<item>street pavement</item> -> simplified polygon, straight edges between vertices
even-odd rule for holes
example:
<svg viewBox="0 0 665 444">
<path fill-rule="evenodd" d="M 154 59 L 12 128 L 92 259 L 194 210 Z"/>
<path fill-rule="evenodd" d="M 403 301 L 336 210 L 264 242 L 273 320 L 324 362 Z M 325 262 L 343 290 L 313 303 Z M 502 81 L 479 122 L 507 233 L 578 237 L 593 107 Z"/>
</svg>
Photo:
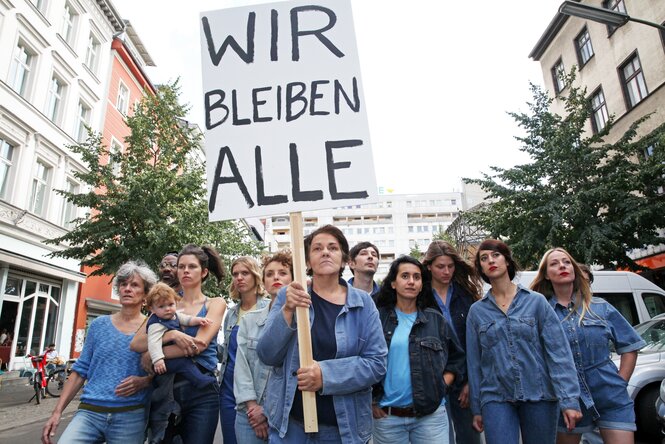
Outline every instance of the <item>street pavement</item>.
<svg viewBox="0 0 665 444">
<path fill-rule="evenodd" d="M 57 402 L 57 398 L 48 397 L 42 400 L 38 406 L 34 400 L 27 402 L 34 394 L 32 386 L 25 384 L 18 385 L 6 385 L 0 386 L 0 443 L 17 444 L 33 444 L 40 443 L 42 427 L 48 419 Z M 78 395 L 64 411 L 54 442 L 56 442 L 71 420 L 79 404 Z M 214 444 L 222 444 L 222 434 L 218 424 Z"/>
</svg>

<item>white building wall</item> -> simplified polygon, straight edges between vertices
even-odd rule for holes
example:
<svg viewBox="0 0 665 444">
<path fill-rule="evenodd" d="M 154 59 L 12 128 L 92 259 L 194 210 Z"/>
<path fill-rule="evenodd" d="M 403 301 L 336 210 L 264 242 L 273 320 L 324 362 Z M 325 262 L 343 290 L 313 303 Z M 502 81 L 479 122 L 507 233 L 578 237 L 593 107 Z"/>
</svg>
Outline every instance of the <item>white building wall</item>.
<svg viewBox="0 0 665 444">
<path fill-rule="evenodd" d="M 87 122 L 94 131 L 101 131 L 107 91 L 112 36 L 123 26 L 112 5 L 106 1 L 80 0 L 43 0 L 41 11 L 29 0 L 0 0 L 0 143 L 11 144 L 11 159 L 0 160 L 9 166 L 3 194 L 0 187 L 0 266 L 3 270 L 0 291 L 0 310 L 11 305 L 2 303 L 11 299 L 6 286 L 7 276 L 14 272 L 35 280 L 43 279 L 60 287 L 61 296 L 55 336 L 57 350 L 64 356 L 69 356 L 78 285 L 81 278 L 79 261 L 49 258 L 48 254 L 65 246 L 46 245 L 43 241 L 65 234 L 68 226 L 64 216 L 65 199 L 54 191 L 67 188 L 68 182 L 75 182 L 74 173 L 85 168 L 79 156 L 75 155 L 68 147 L 75 143 L 79 127 L 79 102 L 88 107 Z M 18 45 L 27 48 L 31 55 L 27 80 L 23 91 L 16 91 L 15 70 Z M 42 211 L 36 211 L 31 199 L 34 181 L 38 171 L 38 162 L 49 167 Z M 62 85 L 56 117 L 48 116 L 51 82 L 55 76 Z M 63 23 L 66 4 L 72 13 L 72 30 L 68 38 L 64 37 Z M 1 311 L 0 322 L 9 322 L 9 314 Z M 90 37 L 94 39 L 93 51 L 89 54 Z M 82 215 L 84 210 L 78 209 L 73 216 Z"/>
</svg>

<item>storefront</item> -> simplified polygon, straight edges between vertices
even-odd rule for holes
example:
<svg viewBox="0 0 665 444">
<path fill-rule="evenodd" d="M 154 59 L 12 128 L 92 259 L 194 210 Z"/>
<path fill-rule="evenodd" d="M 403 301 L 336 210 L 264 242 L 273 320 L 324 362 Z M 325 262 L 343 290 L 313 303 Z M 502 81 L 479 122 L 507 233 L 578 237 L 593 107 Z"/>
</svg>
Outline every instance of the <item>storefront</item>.
<svg viewBox="0 0 665 444">
<path fill-rule="evenodd" d="M 73 315 L 79 284 L 85 281 L 85 275 L 79 272 L 5 250 L 0 249 L 0 333 L 6 335 L 5 343 L 0 345 L 0 358 L 3 362 L 3 368 L 14 369 L 30 365 L 25 355 L 41 353 L 50 344 L 55 343 L 60 356 L 69 357 L 72 334 Z"/>
</svg>

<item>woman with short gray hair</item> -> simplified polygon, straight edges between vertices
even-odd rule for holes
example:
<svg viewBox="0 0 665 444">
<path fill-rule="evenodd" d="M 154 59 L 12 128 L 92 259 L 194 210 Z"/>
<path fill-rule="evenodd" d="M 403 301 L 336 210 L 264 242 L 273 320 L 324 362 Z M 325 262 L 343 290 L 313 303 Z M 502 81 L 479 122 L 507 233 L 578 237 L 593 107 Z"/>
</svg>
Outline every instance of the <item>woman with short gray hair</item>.
<svg viewBox="0 0 665 444">
<path fill-rule="evenodd" d="M 53 413 L 43 428 L 42 442 L 48 444 L 52 442 L 63 411 L 87 380 L 80 399 L 81 403 L 74 417 L 60 438 L 60 442 L 76 443 L 105 441 L 111 443 L 135 444 L 144 443 L 146 420 L 145 409 L 151 377 L 141 369 L 140 354 L 131 351 L 129 345 L 136 332 L 142 325 L 145 318 L 141 311 L 146 294 L 157 280 L 157 276 L 144 263 L 130 261 L 120 266 L 112 287 L 117 291 L 121 308 L 117 313 L 99 317 L 90 324 L 82 353 L 74 365 Z"/>
</svg>

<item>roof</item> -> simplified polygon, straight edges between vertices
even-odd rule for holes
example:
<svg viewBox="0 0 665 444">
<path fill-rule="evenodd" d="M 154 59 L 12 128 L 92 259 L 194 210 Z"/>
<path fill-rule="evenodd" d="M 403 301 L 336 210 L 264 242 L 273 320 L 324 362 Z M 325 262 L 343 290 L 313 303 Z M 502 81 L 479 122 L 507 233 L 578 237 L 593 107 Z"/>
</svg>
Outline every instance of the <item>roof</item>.
<svg viewBox="0 0 665 444">
<path fill-rule="evenodd" d="M 569 18 L 570 16 L 557 12 L 536 44 L 529 55 L 534 61 L 539 61 L 543 54 Z M 580 2 L 582 0 L 574 0 Z"/>
<path fill-rule="evenodd" d="M 153 59 L 151 57 L 142 41 L 139 37 L 135 29 L 129 20 L 124 20 L 125 27 L 125 31 L 133 46 L 135 47 L 138 54 L 146 66 L 150 66 L 152 67 L 156 66 Z"/>
<path fill-rule="evenodd" d="M 113 27 L 116 32 L 121 32 L 125 29 L 125 25 L 120 15 L 116 9 L 113 5 L 110 0 L 97 0 L 96 3 L 102 11 Z"/>
</svg>

